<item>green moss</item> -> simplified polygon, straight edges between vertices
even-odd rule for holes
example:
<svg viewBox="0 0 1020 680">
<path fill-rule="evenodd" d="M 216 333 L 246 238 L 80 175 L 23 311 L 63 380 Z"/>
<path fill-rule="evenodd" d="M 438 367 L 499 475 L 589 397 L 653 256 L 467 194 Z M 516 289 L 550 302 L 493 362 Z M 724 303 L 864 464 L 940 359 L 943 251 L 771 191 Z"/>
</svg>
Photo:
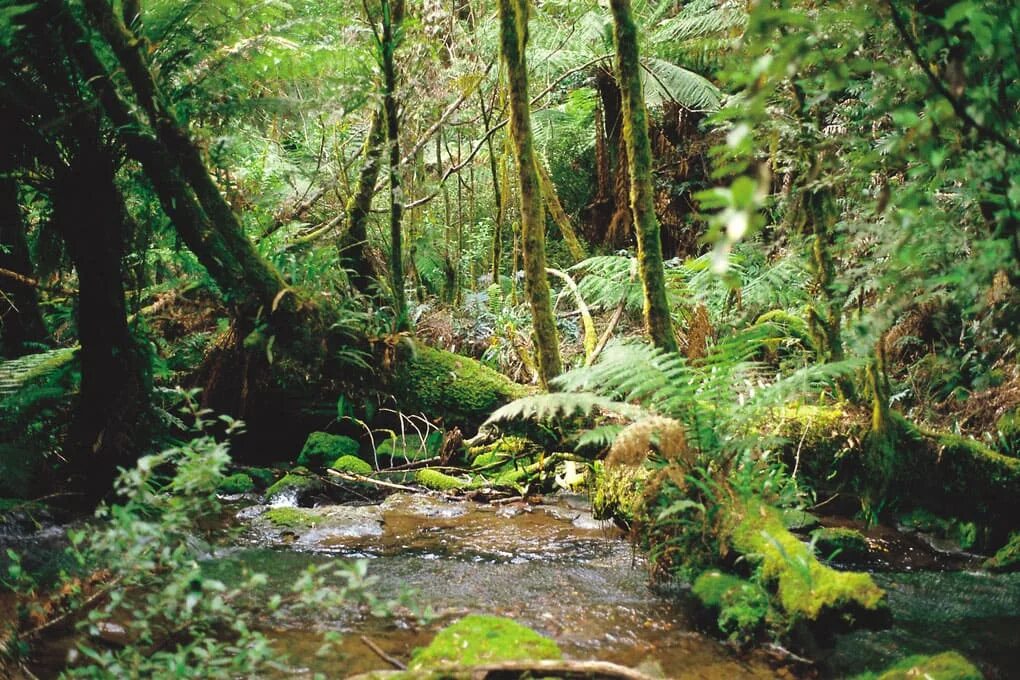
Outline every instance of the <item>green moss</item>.
<svg viewBox="0 0 1020 680">
<path fill-rule="evenodd" d="M 950 540 L 956 543 L 961 550 L 968 550 L 974 546 L 978 537 L 978 527 L 972 522 L 967 522 L 954 518 L 943 518 L 922 508 L 916 508 L 898 518 L 899 524 L 904 528 L 931 534 L 937 538 Z"/>
<path fill-rule="evenodd" d="M 351 455 L 344 455 L 332 463 L 331 469 L 361 475 L 370 475 L 374 470 L 370 464 L 355 456 Z"/>
<path fill-rule="evenodd" d="M 433 418 L 442 418 L 448 424 L 477 424 L 486 419 L 491 412 L 501 405 L 526 394 L 526 388 L 511 381 L 504 376 L 472 359 L 414 342 L 411 349 L 402 346 L 402 354 L 393 378 L 392 389 L 401 410 L 423 412 Z"/>
<path fill-rule="evenodd" d="M 300 467 L 294 469 L 267 489 L 266 495 L 268 501 L 279 495 L 292 492 L 297 494 L 298 498 L 320 491 L 323 487 L 322 481 L 309 473 L 307 469 Z"/>
<path fill-rule="evenodd" d="M 1016 408 L 1003 414 L 998 420 L 996 425 L 1001 453 L 1012 456 L 1020 456 L 1020 408 Z"/>
<path fill-rule="evenodd" d="M 287 507 L 281 507 L 268 510 L 261 516 L 266 520 L 278 528 L 300 529 L 314 527 L 319 519 L 317 515 L 306 509 Z"/>
<path fill-rule="evenodd" d="M 743 501 L 742 507 L 732 515 L 734 522 L 729 534 L 733 547 L 739 552 L 759 562 L 763 580 L 776 583 L 778 600 L 785 612 L 794 619 L 817 620 L 823 612 L 857 608 L 876 612 L 885 607 L 885 595 L 868 574 L 836 571 L 821 564 L 806 545 L 784 527 L 778 511 L 756 500 Z"/>
<path fill-rule="evenodd" d="M 440 631 L 426 648 L 418 650 L 413 654 L 408 670 L 413 671 L 436 669 L 452 666 L 462 667 L 512 661 L 539 660 L 562 660 L 562 654 L 555 642 L 509 619 L 482 615 L 469 615 Z"/>
<path fill-rule="evenodd" d="M 217 490 L 220 493 L 230 495 L 248 493 L 255 489 L 255 483 L 250 475 L 243 473 L 236 473 L 223 479 Z"/>
<path fill-rule="evenodd" d="M 452 476 L 431 468 L 424 468 L 417 471 L 414 478 L 417 483 L 429 489 L 440 491 L 448 491 L 461 490 L 470 488 L 473 484 L 462 479 Z"/>
<path fill-rule="evenodd" d="M 468 452 L 468 458 L 472 460 L 472 468 L 488 467 L 497 462 L 508 462 L 540 451 L 538 447 L 527 438 L 515 436 L 505 436 L 492 443 L 470 448 Z"/>
<path fill-rule="evenodd" d="M 961 655 L 955 652 L 946 652 L 937 655 L 927 656 L 918 655 L 909 657 L 898 662 L 886 670 L 879 673 L 868 673 L 856 676 L 854 680 L 982 680 L 983 676 L 977 668 Z"/>
<path fill-rule="evenodd" d="M 812 514 L 806 511 L 794 508 L 785 508 L 780 510 L 781 515 L 784 526 L 788 529 L 795 530 L 806 530 L 814 528 L 818 525 L 818 518 Z"/>
<path fill-rule="evenodd" d="M 598 519 L 617 519 L 630 523 L 640 514 L 643 484 L 649 474 L 648 470 L 640 466 L 617 466 L 607 469 L 600 461 L 593 466 L 592 479 L 592 504 L 593 516 Z"/>
<path fill-rule="evenodd" d="M 272 485 L 276 479 L 276 474 L 273 470 L 266 468 L 247 468 L 246 472 L 253 480 L 256 484 L 257 487 L 264 489 Z"/>
<path fill-rule="evenodd" d="M 813 531 L 811 535 L 815 541 L 816 549 L 823 558 L 828 558 L 838 551 L 838 556 L 850 558 L 860 557 L 867 554 L 869 550 L 869 545 L 865 536 L 859 531 L 855 529 L 836 527 L 825 527 Z"/>
<path fill-rule="evenodd" d="M 340 457 L 348 455 L 355 456 L 359 453 L 360 446 L 357 440 L 347 436 L 335 435 L 323 432 L 313 432 L 308 437 L 297 460 L 298 465 L 321 468 L 329 466 Z"/>
<path fill-rule="evenodd" d="M 720 630 L 734 640 L 749 641 L 764 629 L 765 622 L 770 617 L 770 607 L 768 594 L 758 584 L 715 570 L 701 573 L 693 585 L 692 592 L 705 607 L 716 611 L 718 616 L 717 621 Z"/>
<path fill-rule="evenodd" d="M 995 571 L 1020 571 L 1020 532 L 1012 534 L 1007 544 L 997 551 L 995 555 L 984 563 L 985 568 Z"/>
</svg>

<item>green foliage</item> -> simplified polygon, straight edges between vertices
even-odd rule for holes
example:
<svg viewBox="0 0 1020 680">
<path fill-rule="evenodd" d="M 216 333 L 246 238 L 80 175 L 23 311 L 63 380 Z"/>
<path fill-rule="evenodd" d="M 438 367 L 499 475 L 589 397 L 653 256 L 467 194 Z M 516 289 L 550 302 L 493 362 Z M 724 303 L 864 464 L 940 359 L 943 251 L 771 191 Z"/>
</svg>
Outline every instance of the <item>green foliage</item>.
<svg viewBox="0 0 1020 680">
<path fill-rule="evenodd" d="M 409 671 L 416 672 L 454 666 L 466 667 L 512 661 L 545 660 L 562 660 L 562 654 L 555 642 L 507 618 L 472 614 L 463 618 L 440 631 L 428 646 L 415 652 L 409 665 Z"/>
<path fill-rule="evenodd" d="M 752 641 L 764 631 L 766 619 L 771 615 L 771 607 L 768 594 L 760 585 L 716 570 L 703 572 L 693 583 L 692 592 L 702 605 L 716 612 L 719 629 L 733 641 L 747 642 Z"/>
<path fill-rule="evenodd" d="M 1011 535 L 1006 545 L 999 549 L 993 557 L 985 561 L 984 566 L 988 569 L 994 571 L 1016 571 L 1020 570 L 1020 532 Z"/>
</svg>

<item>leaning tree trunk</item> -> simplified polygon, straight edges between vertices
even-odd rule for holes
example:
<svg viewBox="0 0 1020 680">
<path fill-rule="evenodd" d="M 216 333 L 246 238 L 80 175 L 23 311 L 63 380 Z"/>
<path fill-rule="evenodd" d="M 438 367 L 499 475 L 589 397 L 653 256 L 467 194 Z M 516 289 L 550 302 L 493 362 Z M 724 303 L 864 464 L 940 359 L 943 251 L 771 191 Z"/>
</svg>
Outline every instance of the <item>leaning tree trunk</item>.
<svg viewBox="0 0 1020 680">
<path fill-rule="evenodd" d="M 13 179 L 0 176 L 0 356 L 11 358 L 19 356 L 30 351 L 28 345 L 43 343 L 48 335 L 40 310 L 38 295 L 32 276 L 33 272 L 26 240 L 25 225 L 18 202 L 18 185 Z"/>
<path fill-rule="evenodd" d="M 510 125 L 518 167 L 521 197 L 521 222 L 526 291 L 532 311 L 539 379 L 543 387 L 547 388 L 550 380 L 562 372 L 556 325 L 552 310 L 550 289 L 547 278 L 544 237 L 545 225 L 540 185 L 533 146 L 530 118 L 527 67 L 525 51 L 528 37 L 528 0 L 499 0 L 502 56 L 507 69 L 510 110 Z"/>
<path fill-rule="evenodd" d="M 672 326 L 666 291 L 662 249 L 657 218 L 655 213 L 651 147 L 647 115 L 641 78 L 637 39 L 637 28 L 631 15 L 629 0 L 610 0 L 614 23 L 617 77 L 621 92 L 626 146 L 631 180 L 630 201 L 636 231 L 639 269 L 644 293 L 644 318 L 647 333 L 655 346 L 671 351 L 678 350 Z"/>
</svg>

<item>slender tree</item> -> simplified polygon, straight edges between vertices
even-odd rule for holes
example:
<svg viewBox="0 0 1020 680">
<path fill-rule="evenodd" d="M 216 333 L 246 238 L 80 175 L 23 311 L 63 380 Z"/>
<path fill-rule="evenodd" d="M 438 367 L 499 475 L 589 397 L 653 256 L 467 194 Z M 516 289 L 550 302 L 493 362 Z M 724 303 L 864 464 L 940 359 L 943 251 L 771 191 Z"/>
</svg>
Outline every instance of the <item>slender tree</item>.
<svg viewBox="0 0 1020 680">
<path fill-rule="evenodd" d="M 403 208 L 400 171 L 399 118 L 399 104 L 396 91 L 396 70 L 394 54 L 399 41 L 404 12 L 404 0 L 382 0 L 382 32 L 380 43 L 382 55 L 384 104 L 389 163 L 390 209 L 390 232 L 391 250 L 390 263 L 397 330 L 405 330 L 409 327 L 404 281 L 402 230 L 401 224 Z"/>
<path fill-rule="evenodd" d="M 368 235 L 367 224 L 375 188 L 379 173 L 384 132 L 383 124 L 386 114 L 381 110 L 376 110 L 373 114 L 363 151 L 363 163 L 359 174 L 356 188 L 346 207 L 348 226 L 340 241 L 341 261 L 353 272 L 352 283 L 361 293 L 368 293 L 374 273 L 366 251 Z"/>
<path fill-rule="evenodd" d="M 654 208 L 654 190 L 652 178 L 652 158 L 647 109 L 644 98 L 639 57 L 637 28 L 632 16 L 629 0 L 611 0 L 610 4 L 613 17 L 616 54 L 616 73 L 621 93 L 625 138 L 630 174 L 630 202 L 636 230 L 639 271 L 644 294 L 644 319 L 647 333 L 655 346 L 671 351 L 678 350 L 672 326 L 666 291 L 662 250 L 658 220 Z"/>
<path fill-rule="evenodd" d="M 532 311 L 539 380 L 543 387 L 547 387 L 550 380 L 562 372 L 556 325 L 552 310 L 550 289 L 546 273 L 546 262 L 544 238 L 545 224 L 540 182 L 536 163 L 531 130 L 526 51 L 528 36 L 528 0 L 499 0 L 499 9 L 501 28 L 501 52 L 506 68 L 510 109 L 510 126 L 518 168 L 521 200 L 521 222 L 526 292 Z"/>
</svg>

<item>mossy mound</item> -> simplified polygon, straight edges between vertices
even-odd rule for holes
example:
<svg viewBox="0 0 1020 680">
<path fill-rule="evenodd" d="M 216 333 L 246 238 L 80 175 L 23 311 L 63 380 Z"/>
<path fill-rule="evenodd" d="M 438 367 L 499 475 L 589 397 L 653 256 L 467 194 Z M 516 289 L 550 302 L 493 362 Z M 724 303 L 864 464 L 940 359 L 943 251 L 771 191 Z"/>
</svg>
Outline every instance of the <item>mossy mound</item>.
<svg viewBox="0 0 1020 680">
<path fill-rule="evenodd" d="M 778 511 L 755 499 L 747 499 L 731 510 L 731 523 L 726 532 L 733 548 L 750 559 L 758 562 L 762 579 L 776 585 L 778 602 L 792 621 L 816 621 L 824 614 L 834 614 L 848 623 L 862 613 L 885 616 L 887 609 L 885 592 L 865 573 L 836 571 L 822 564 L 805 544 L 786 529 Z"/>
<path fill-rule="evenodd" d="M 469 615 L 440 631 L 428 646 L 415 652 L 408 667 L 409 672 L 456 667 L 466 667 L 503 662 L 538 660 L 560 660 L 564 657 L 556 643 L 532 630 L 506 618 L 482 615 Z"/>
<path fill-rule="evenodd" d="M 271 502 L 276 497 L 293 493 L 299 503 L 306 500 L 310 496 L 323 490 L 325 485 L 318 477 L 314 476 L 304 467 L 296 467 L 266 490 L 266 499 Z"/>
<path fill-rule="evenodd" d="M 247 468 L 246 472 L 253 480 L 258 488 L 265 489 L 271 486 L 276 481 L 276 473 L 272 470 L 268 468 Z"/>
<path fill-rule="evenodd" d="M 296 529 L 311 528 L 315 526 L 319 520 L 319 516 L 307 509 L 287 507 L 281 507 L 268 509 L 261 517 L 277 528 Z"/>
<path fill-rule="evenodd" d="M 526 388 L 511 381 L 504 376 L 472 359 L 430 347 L 419 342 L 412 342 L 410 346 L 401 345 L 396 369 L 390 386 L 401 410 L 426 413 L 432 419 L 441 419 L 448 425 L 459 425 L 463 428 L 476 426 L 482 422 L 498 407 L 526 394 Z"/>
<path fill-rule="evenodd" d="M 350 437 L 330 434 L 325 432 L 313 432 L 308 437 L 297 460 L 298 465 L 317 468 L 329 467 L 339 458 L 343 456 L 356 456 L 360 448 L 358 441 Z"/>
<path fill-rule="evenodd" d="M 617 466 L 607 467 L 598 461 L 593 467 L 591 475 L 592 496 L 591 496 L 593 516 L 597 519 L 614 519 L 629 523 L 635 520 L 641 512 L 643 493 L 643 485 L 650 473 L 644 466 Z"/>
<path fill-rule="evenodd" d="M 855 559 L 865 556 L 869 551 L 869 545 L 866 537 L 859 531 L 855 529 L 839 527 L 825 527 L 813 531 L 811 535 L 815 542 L 816 550 L 823 559 L 828 559 L 832 556 Z"/>
<path fill-rule="evenodd" d="M 705 608 L 716 614 L 716 621 L 720 630 L 732 640 L 748 642 L 752 640 L 765 630 L 766 624 L 772 615 L 768 594 L 757 584 L 717 570 L 703 572 L 695 581 L 692 588 L 692 593 Z"/>
<path fill-rule="evenodd" d="M 984 563 L 985 568 L 994 571 L 1020 571 L 1020 532 L 1012 534 L 1006 545 L 997 551 L 995 555 Z"/>
<path fill-rule="evenodd" d="M 236 473 L 223 479 L 217 489 L 218 493 L 230 495 L 242 494 L 252 492 L 255 488 L 255 482 L 249 474 L 241 473 Z"/>
<path fill-rule="evenodd" d="M 918 655 L 909 657 L 900 661 L 884 671 L 877 673 L 867 673 L 856 676 L 853 680 L 982 680 L 983 676 L 977 668 L 961 655 L 955 652 L 946 652 L 937 655 L 929 656 Z"/>
<path fill-rule="evenodd" d="M 353 455 L 344 455 L 333 462 L 330 467 L 334 470 L 361 475 L 368 475 L 372 473 L 373 469 L 371 465 L 365 461 Z"/>
</svg>

